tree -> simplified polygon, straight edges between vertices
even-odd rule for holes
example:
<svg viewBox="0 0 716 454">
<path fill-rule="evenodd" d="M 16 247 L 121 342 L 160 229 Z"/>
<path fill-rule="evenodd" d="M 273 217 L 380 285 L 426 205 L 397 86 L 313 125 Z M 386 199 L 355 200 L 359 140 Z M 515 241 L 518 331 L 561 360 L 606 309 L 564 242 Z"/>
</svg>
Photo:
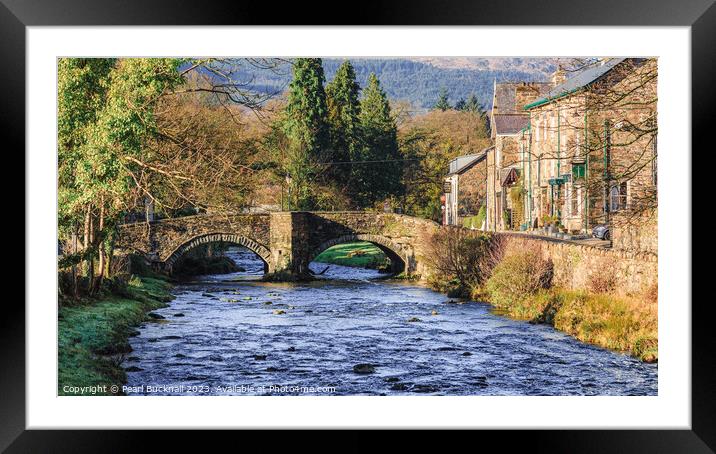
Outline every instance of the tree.
<svg viewBox="0 0 716 454">
<path fill-rule="evenodd" d="M 91 202 L 94 198 L 94 185 L 84 180 L 83 175 L 77 172 L 78 167 L 85 165 L 89 139 L 86 132 L 93 123 L 97 121 L 97 116 L 106 98 L 109 74 L 115 63 L 114 59 L 63 59 L 58 60 L 58 214 L 59 240 L 65 242 L 64 251 L 73 258 L 66 263 L 71 266 L 72 284 L 72 292 L 76 298 L 78 291 L 78 265 L 91 255 L 89 223 L 91 219 Z M 92 268 L 87 260 L 84 273 L 89 274 Z M 78 236 L 83 233 L 84 237 L 80 246 Z"/>
<path fill-rule="evenodd" d="M 156 134 L 156 119 L 154 109 L 160 96 L 183 81 L 177 69 L 181 61 L 174 59 L 61 59 L 58 63 L 58 133 L 58 165 L 60 176 L 59 220 L 61 225 L 60 232 L 75 237 L 79 234 L 78 229 L 82 224 L 83 247 L 80 253 L 77 247 L 71 247 L 64 266 L 84 262 L 88 293 L 93 293 L 98 289 L 108 267 L 114 227 L 126 210 L 133 188 L 132 171 L 142 164 L 142 154 L 148 141 Z M 96 271 L 94 259 L 99 258 Z M 95 282 L 95 271 L 99 276 Z"/>
<path fill-rule="evenodd" d="M 452 107 L 449 102 L 447 91 L 445 88 L 441 88 L 438 99 L 436 103 L 433 108 L 433 110 L 437 110 L 444 111 L 451 109 Z"/>
<path fill-rule="evenodd" d="M 465 110 L 471 112 L 478 113 L 476 112 L 480 112 L 483 110 L 478 100 L 477 96 L 473 93 L 469 97 L 466 103 Z"/>
<path fill-rule="evenodd" d="M 293 79 L 290 85 L 283 126 L 288 139 L 287 164 L 284 170 L 290 177 L 290 191 L 294 200 L 293 207 L 300 209 L 312 209 L 314 204 L 311 195 L 311 185 L 321 172 L 321 163 L 329 161 L 332 157 L 329 151 L 330 143 L 327 102 L 324 86 L 325 78 L 320 58 L 297 58 L 293 64 Z"/>
<path fill-rule="evenodd" d="M 332 152 L 333 161 L 341 163 L 334 170 L 335 179 L 346 185 L 353 173 L 353 167 L 344 163 L 360 159 L 361 145 L 360 105 L 359 96 L 360 88 L 356 80 L 355 71 L 350 61 L 345 61 L 338 69 L 334 78 L 326 87 L 326 91 L 328 110 L 328 120 L 330 125 Z"/>
<path fill-rule="evenodd" d="M 396 123 L 392 115 L 388 99 L 375 74 L 371 73 L 366 87 L 363 92 L 363 98 L 361 102 L 360 120 L 364 138 L 364 144 L 361 155 L 361 163 L 355 166 L 354 178 L 356 183 L 354 193 L 356 202 L 362 207 L 368 207 L 389 197 L 400 195 L 402 189 L 401 178 L 402 171 L 401 158 L 398 145 Z"/>
<path fill-rule="evenodd" d="M 405 168 L 403 174 L 404 195 L 400 203 L 404 213 L 440 221 L 442 217 L 440 202 L 440 196 L 442 192 L 442 183 L 450 160 L 458 156 L 477 152 L 490 145 L 489 134 L 479 115 L 469 112 L 462 112 L 454 110 L 434 111 L 413 118 L 401 125 L 399 137 L 402 156 L 405 161 Z"/>
<path fill-rule="evenodd" d="M 455 110 L 462 111 L 466 111 L 467 109 L 467 103 L 465 99 L 462 98 L 458 100 L 455 105 Z"/>
</svg>

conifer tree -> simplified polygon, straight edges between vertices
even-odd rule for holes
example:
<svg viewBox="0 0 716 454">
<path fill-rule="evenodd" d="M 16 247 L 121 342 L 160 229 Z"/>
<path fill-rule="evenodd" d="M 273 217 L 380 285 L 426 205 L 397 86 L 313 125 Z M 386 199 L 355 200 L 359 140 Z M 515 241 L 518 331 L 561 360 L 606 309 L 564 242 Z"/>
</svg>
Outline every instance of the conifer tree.
<svg viewBox="0 0 716 454">
<path fill-rule="evenodd" d="M 449 102 L 447 91 L 445 88 L 441 88 L 438 99 L 436 103 L 432 109 L 437 110 L 445 111 L 452 108 Z"/>
<path fill-rule="evenodd" d="M 313 209 L 312 203 L 311 188 L 320 170 L 319 163 L 331 160 L 327 105 L 324 85 L 325 79 L 321 58 L 297 58 L 293 64 L 293 79 L 289 86 L 289 91 L 283 126 L 284 131 L 289 139 L 285 171 L 290 177 L 291 206 L 300 209 Z"/>
<path fill-rule="evenodd" d="M 360 88 L 356 80 L 355 71 L 350 61 L 345 61 L 338 69 L 334 78 L 326 87 L 328 114 L 333 161 L 343 163 L 360 159 L 361 149 L 360 118 L 359 120 L 360 107 L 359 94 Z M 352 173 L 352 166 L 345 164 L 340 164 L 335 167 L 332 175 L 344 185 Z"/>
<path fill-rule="evenodd" d="M 356 194 L 355 199 L 361 207 L 369 207 L 389 197 L 399 195 L 402 187 L 401 182 L 402 165 L 400 158 L 397 136 L 397 128 L 395 120 L 391 113 L 389 102 L 375 74 L 371 73 L 363 93 L 361 104 L 360 118 L 364 139 L 361 159 L 364 163 L 355 166 Z"/>
<path fill-rule="evenodd" d="M 469 96 L 469 97 L 466 103 L 465 110 L 472 112 L 478 112 L 482 109 L 477 98 L 475 94 L 474 93 Z"/>
</svg>

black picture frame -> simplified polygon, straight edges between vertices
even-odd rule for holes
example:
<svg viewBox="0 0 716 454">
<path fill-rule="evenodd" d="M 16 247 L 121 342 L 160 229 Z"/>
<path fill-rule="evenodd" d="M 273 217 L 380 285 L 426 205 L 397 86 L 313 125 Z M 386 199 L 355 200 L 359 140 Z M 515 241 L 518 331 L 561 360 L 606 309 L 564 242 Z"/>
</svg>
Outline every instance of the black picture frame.
<svg viewBox="0 0 716 454">
<path fill-rule="evenodd" d="M 26 26 L 95 25 L 287 25 L 301 23 L 308 25 L 469 25 L 620 26 L 691 26 L 692 98 L 692 149 L 714 150 L 707 140 L 712 136 L 708 123 L 716 119 L 713 75 L 716 71 L 716 7 L 713 0 L 684 0 L 677 2 L 661 0 L 557 0 L 530 3 L 521 0 L 481 1 L 460 0 L 441 3 L 423 0 L 366 1 L 356 5 L 351 14 L 343 13 L 338 2 L 282 3 L 268 12 L 264 2 L 219 1 L 185 2 L 161 0 L 127 1 L 111 0 L 0 0 L 0 45 L 4 67 L 0 74 L 2 80 L 0 122 L 6 129 L 3 139 L 6 150 L 25 150 L 25 54 Z M 575 430 L 519 431 L 511 435 L 496 431 L 482 431 L 478 437 L 481 446 L 489 446 L 494 441 L 518 450 L 561 452 L 665 452 L 704 453 L 716 451 L 716 384 L 712 301 L 706 298 L 692 302 L 692 372 L 691 430 Z M 0 448 L 12 452 L 121 452 L 138 448 L 133 433 L 126 431 L 55 431 L 25 430 L 25 308 L 15 298 L 6 300 L 0 320 L 0 350 L 3 364 L 0 376 Z M 184 442 L 201 434 L 173 434 L 159 437 L 166 448 L 168 440 Z M 354 433 L 343 437 L 343 447 L 353 447 L 361 443 L 361 437 Z M 281 438 L 294 445 L 295 435 L 270 438 L 272 447 L 278 447 Z M 409 435 L 402 440 L 404 448 L 424 438 Z"/>
</svg>

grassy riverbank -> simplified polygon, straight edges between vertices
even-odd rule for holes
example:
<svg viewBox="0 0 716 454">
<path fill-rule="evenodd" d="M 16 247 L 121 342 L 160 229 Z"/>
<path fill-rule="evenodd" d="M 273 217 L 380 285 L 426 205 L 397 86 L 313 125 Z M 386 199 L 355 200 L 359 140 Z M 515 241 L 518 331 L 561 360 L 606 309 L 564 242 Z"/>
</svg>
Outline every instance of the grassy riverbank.
<svg viewBox="0 0 716 454">
<path fill-rule="evenodd" d="M 551 286 L 552 266 L 537 250 L 510 251 L 493 270 L 480 295 L 503 313 L 512 317 L 536 323 L 546 323 L 582 341 L 606 348 L 627 353 L 643 361 L 655 363 L 658 359 L 658 310 L 656 289 L 651 289 L 640 294 L 627 296 L 597 292 L 586 289 L 569 290 Z"/>
<path fill-rule="evenodd" d="M 611 295 L 591 293 L 583 290 L 578 291 L 555 288 L 549 288 L 513 301 L 507 305 L 494 305 L 499 313 L 535 323 L 547 323 L 581 341 L 628 354 L 646 362 L 656 362 L 658 358 L 658 340 L 657 303 L 647 301 L 642 297 L 618 297 Z"/>
<path fill-rule="evenodd" d="M 554 284 L 554 264 L 551 259 L 545 257 L 540 247 L 527 245 L 511 246 L 499 237 L 486 236 L 476 237 L 466 229 L 444 231 L 432 239 L 432 267 L 439 271 L 431 276 L 428 282 L 436 290 L 447 293 L 449 297 L 460 297 L 489 302 L 499 314 L 536 323 L 549 324 L 581 341 L 628 354 L 647 362 L 658 362 L 658 306 L 656 285 L 628 295 L 614 291 L 614 276 L 607 268 L 588 275 L 584 289 L 566 289 Z"/>
<path fill-rule="evenodd" d="M 387 257 L 379 248 L 368 242 L 352 242 L 334 246 L 322 252 L 314 261 L 324 263 L 353 267 L 378 269 L 388 265 L 389 261 Z"/>
<path fill-rule="evenodd" d="M 58 326 L 58 394 L 63 395 L 91 394 L 88 392 L 72 392 L 65 387 L 87 387 L 99 385 L 120 385 L 126 381 L 126 375 L 122 366 L 123 357 L 131 350 L 128 341 L 129 337 L 135 332 L 134 327 L 148 319 L 147 312 L 165 306 L 173 297 L 169 292 L 171 285 L 164 280 L 147 277 L 134 277 L 120 294 L 112 294 L 93 301 L 83 303 L 76 306 L 64 306 L 59 309 Z M 101 394 L 113 394 L 109 391 Z"/>
</svg>

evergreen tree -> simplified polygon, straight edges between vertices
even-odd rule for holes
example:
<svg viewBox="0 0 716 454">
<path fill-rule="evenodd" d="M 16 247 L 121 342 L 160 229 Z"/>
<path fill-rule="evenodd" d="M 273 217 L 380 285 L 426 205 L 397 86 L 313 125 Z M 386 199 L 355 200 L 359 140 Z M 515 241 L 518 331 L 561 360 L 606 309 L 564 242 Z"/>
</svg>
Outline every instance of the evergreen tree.
<svg viewBox="0 0 716 454">
<path fill-rule="evenodd" d="M 283 126 L 284 131 L 289 138 L 285 171 L 290 177 L 289 190 L 292 196 L 291 208 L 306 209 L 313 209 L 312 187 L 319 172 L 319 163 L 331 160 L 330 143 L 326 95 L 324 87 L 325 78 L 321 58 L 297 58 L 293 64 L 293 79 L 289 86 L 289 91 Z"/>
<path fill-rule="evenodd" d="M 481 108 L 481 106 L 478 100 L 476 95 L 474 93 L 469 96 L 469 97 L 466 103 L 464 111 L 465 110 L 471 112 L 476 112 L 474 113 L 480 112 Z"/>
<path fill-rule="evenodd" d="M 437 101 L 433 108 L 434 110 L 438 110 L 445 111 L 452 108 L 449 102 L 447 91 L 445 88 L 441 88 L 439 96 Z"/>
<path fill-rule="evenodd" d="M 345 61 L 338 69 L 334 78 L 326 87 L 326 91 L 332 151 L 333 162 L 344 162 L 358 160 L 361 152 L 360 121 L 359 117 L 360 109 L 359 93 L 360 88 L 356 80 L 355 71 L 350 61 Z M 352 166 L 345 164 L 339 164 L 331 174 L 344 185 L 352 173 Z"/>
<path fill-rule="evenodd" d="M 455 105 L 455 109 L 459 111 L 466 111 L 467 109 L 467 103 L 465 99 L 461 98 L 461 99 L 457 101 Z"/>
<path fill-rule="evenodd" d="M 356 202 L 363 207 L 370 207 L 389 197 L 399 195 L 402 188 L 401 180 L 402 166 L 397 137 L 397 128 L 395 120 L 391 113 L 389 102 L 387 97 L 374 73 L 371 73 L 361 101 L 360 119 L 364 138 L 364 145 L 362 151 L 362 160 L 366 163 L 355 166 L 355 173 Z"/>
</svg>

